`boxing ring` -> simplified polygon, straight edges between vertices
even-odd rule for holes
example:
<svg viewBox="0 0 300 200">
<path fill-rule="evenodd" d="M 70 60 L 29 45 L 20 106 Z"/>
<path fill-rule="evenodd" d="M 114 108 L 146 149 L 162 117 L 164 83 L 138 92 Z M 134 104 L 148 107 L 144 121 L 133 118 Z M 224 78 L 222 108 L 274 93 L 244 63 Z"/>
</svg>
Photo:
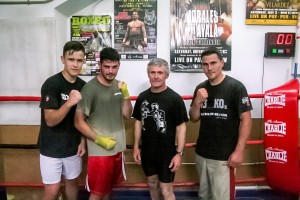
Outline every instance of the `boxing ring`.
<svg viewBox="0 0 300 200">
<path fill-rule="evenodd" d="M 269 90 L 262 94 L 251 94 L 248 96 L 252 99 L 264 99 L 264 140 L 248 140 L 246 145 L 264 145 L 265 157 L 265 161 L 257 164 L 265 164 L 266 176 L 264 177 L 257 177 L 242 179 L 236 179 L 234 184 L 239 184 L 257 182 L 266 182 L 271 188 L 296 194 L 300 194 L 300 177 L 299 154 L 298 113 L 299 87 L 299 83 L 297 79 L 294 79 L 279 87 Z M 0 96 L 0 102 L 39 102 L 41 97 L 35 96 Z M 0 182 L 0 187 L 43 187 L 43 183 L 28 183 L 6 182 Z M 0 148 L 27 149 L 37 149 L 37 145 L 15 144 L 0 144 Z M 146 183 L 121 183 L 115 187 L 147 187 Z M 196 181 L 189 182 L 174 182 L 174 186 L 197 186 L 200 184 Z M 191 148 L 195 147 L 195 143 L 186 143 L 185 148 Z M 193 96 L 181 96 L 185 100 L 191 100 Z M 133 95 L 130 99 L 134 101 L 138 98 Z M 132 149 L 134 145 L 127 145 L 127 149 Z M 195 164 L 193 163 L 183 163 L 183 165 L 187 164 Z M 131 162 L 126 164 L 135 164 Z"/>
</svg>

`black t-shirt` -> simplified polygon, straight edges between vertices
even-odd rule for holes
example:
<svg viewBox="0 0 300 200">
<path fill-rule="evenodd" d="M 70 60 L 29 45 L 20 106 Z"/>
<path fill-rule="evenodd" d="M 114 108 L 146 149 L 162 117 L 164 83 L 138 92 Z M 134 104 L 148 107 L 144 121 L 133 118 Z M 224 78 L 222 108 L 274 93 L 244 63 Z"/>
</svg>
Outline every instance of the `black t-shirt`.
<svg viewBox="0 0 300 200">
<path fill-rule="evenodd" d="M 80 142 L 81 137 L 81 133 L 74 127 L 74 118 L 76 109 L 76 105 L 72 107 L 64 119 L 57 125 L 53 127 L 48 127 L 45 121 L 44 109 L 58 109 L 68 100 L 70 91 L 72 90 L 76 90 L 80 91 L 86 82 L 78 77 L 77 76 L 76 82 L 72 83 L 68 82 L 63 76 L 61 72 L 47 79 L 42 86 L 41 91 L 41 99 L 40 103 L 41 113 L 41 124 L 39 133 L 38 144 L 41 154 L 50 157 L 58 158 L 62 158 L 72 156 L 77 154 L 78 146 Z"/>
<path fill-rule="evenodd" d="M 176 148 L 175 144 L 176 134 L 176 127 L 184 122 L 188 121 L 185 105 L 180 95 L 175 92 L 172 89 L 168 88 L 160 93 L 152 93 L 150 89 L 143 92 L 139 95 L 134 107 L 133 115 L 132 116 L 136 119 L 142 122 L 142 127 L 141 142 L 142 140 L 141 151 L 142 157 L 161 157 L 165 158 L 172 157 L 176 154 Z"/>
<path fill-rule="evenodd" d="M 220 84 L 213 86 L 207 81 L 199 84 L 195 90 L 193 100 L 196 93 L 199 88 L 205 88 L 208 93 L 207 101 L 200 107 L 200 129 L 196 147 L 196 153 L 208 159 L 223 160 L 227 160 L 235 148 L 238 140 L 239 133 L 240 117 L 241 113 L 252 110 L 252 106 L 245 87 L 242 83 L 232 77 L 226 76 L 224 80 Z"/>
</svg>

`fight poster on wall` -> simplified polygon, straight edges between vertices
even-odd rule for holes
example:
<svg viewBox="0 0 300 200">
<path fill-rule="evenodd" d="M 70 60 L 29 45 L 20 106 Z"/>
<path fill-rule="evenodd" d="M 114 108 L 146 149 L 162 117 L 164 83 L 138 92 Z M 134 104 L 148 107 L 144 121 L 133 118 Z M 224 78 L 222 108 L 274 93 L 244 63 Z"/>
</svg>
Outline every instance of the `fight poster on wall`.
<svg viewBox="0 0 300 200">
<path fill-rule="evenodd" d="M 232 0 L 196 0 L 190 1 L 170 0 L 171 4 L 170 23 L 170 29 L 171 45 L 170 49 L 171 61 L 170 59 L 171 70 L 175 72 L 203 72 L 201 64 L 200 55 L 204 49 L 210 46 L 218 48 L 224 57 L 225 64 L 223 70 L 231 70 L 231 56 L 232 12 Z"/>
<path fill-rule="evenodd" d="M 157 0 L 114 0 L 114 48 L 118 51 L 121 56 L 121 60 L 146 60 L 158 57 L 157 56 Z"/>
<path fill-rule="evenodd" d="M 246 0 L 246 24 L 253 25 L 296 25 L 298 20 L 298 12 L 300 9 L 300 5 L 299 0 Z"/>
<path fill-rule="evenodd" d="M 72 16 L 71 21 L 71 41 L 79 41 L 83 43 L 85 47 L 86 59 L 86 63 L 83 65 L 82 70 L 80 75 L 96 75 L 99 70 L 98 62 L 100 59 L 100 52 L 103 48 L 112 46 L 111 26 L 111 16 L 107 15 L 95 15 L 91 16 Z"/>
</svg>

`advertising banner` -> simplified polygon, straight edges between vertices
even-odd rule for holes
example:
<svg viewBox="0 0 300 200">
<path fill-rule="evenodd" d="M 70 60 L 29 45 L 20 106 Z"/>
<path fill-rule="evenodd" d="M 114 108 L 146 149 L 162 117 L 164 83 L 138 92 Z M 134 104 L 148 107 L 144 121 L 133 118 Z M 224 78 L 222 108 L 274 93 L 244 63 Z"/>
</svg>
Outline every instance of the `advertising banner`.
<svg viewBox="0 0 300 200">
<path fill-rule="evenodd" d="M 85 47 L 86 58 L 86 62 L 83 66 L 81 73 L 81 75 L 95 75 L 99 70 L 98 62 L 100 59 L 99 52 L 105 47 L 112 47 L 111 30 L 111 17 L 108 15 L 95 15 L 91 16 L 72 16 L 71 21 L 71 41 L 79 41 L 83 43 Z"/>
<path fill-rule="evenodd" d="M 146 60 L 158 57 L 157 56 L 157 0 L 115 0 L 114 9 L 114 46 L 120 54 L 122 60 Z"/>
<path fill-rule="evenodd" d="M 300 2 L 299 4 L 298 0 L 294 1 L 288 0 L 246 0 L 246 24 L 253 25 L 296 25 L 297 23 L 298 17 L 298 13 L 300 6 Z"/>
<path fill-rule="evenodd" d="M 170 29 L 171 45 L 170 49 L 171 61 L 170 59 L 171 70 L 177 72 L 203 72 L 201 65 L 200 55 L 204 49 L 210 46 L 218 48 L 224 57 L 225 64 L 223 70 L 231 70 L 231 66 L 232 20 L 232 0 L 195 0 L 191 1 L 171 0 L 170 19 L 171 24 Z"/>
</svg>

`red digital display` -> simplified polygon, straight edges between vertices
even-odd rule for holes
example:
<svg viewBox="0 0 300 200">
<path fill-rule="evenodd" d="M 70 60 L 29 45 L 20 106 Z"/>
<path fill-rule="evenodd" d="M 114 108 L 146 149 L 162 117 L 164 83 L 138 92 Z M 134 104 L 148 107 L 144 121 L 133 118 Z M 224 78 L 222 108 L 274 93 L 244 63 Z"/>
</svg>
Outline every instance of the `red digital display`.
<svg viewBox="0 0 300 200">
<path fill-rule="evenodd" d="M 294 40 L 294 35 L 296 34 L 290 33 L 270 33 L 269 38 L 269 44 L 272 45 L 290 45 L 292 44 Z"/>
<path fill-rule="evenodd" d="M 287 33 L 273 32 L 269 32 L 265 34 L 265 47 L 264 56 L 267 57 L 293 57 L 295 52 L 295 33 Z"/>
</svg>

